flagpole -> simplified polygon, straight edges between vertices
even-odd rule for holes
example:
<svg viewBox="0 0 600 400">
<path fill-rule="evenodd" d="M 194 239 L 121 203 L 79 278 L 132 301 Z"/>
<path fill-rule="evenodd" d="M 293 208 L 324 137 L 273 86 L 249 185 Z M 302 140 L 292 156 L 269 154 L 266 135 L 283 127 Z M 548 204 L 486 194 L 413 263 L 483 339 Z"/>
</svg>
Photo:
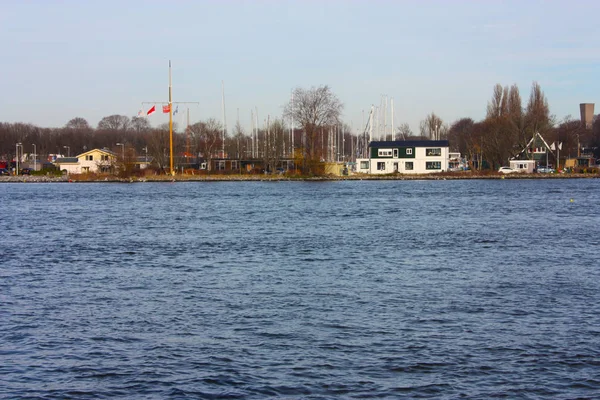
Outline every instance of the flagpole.
<svg viewBox="0 0 600 400">
<path fill-rule="evenodd" d="M 172 117 L 173 119 L 172 110 L 172 90 L 171 67 L 171 62 L 169 59 L 169 124 L 170 156 L 170 171 L 172 176 L 175 176 L 173 157 L 173 124 Z"/>
</svg>

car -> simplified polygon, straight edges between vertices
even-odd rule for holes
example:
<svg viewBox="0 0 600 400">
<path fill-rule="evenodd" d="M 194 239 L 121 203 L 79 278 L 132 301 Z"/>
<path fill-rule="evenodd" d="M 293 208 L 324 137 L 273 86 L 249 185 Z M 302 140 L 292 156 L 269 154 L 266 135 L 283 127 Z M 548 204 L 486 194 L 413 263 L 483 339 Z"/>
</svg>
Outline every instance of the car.
<svg viewBox="0 0 600 400">
<path fill-rule="evenodd" d="M 540 173 L 553 173 L 556 171 L 552 168 L 544 166 L 541 166 L 537 168 L 537 172 Z"/>
<path fill-rule="evenodd" d="M 3 168 L 1 169 L 0 170 L 0 176 L 8 176 L 12 174 L 7 170 L 8 169 Z"/>
<path fill-rule="evenodd" d="M 516 170 L 506 166 L 503 166 L 499 168 L 498 172 L 500 173 L 507 174 L 519 172 Z"/>
<path fill-rule="evenodd" d="M 21 170 L 21 175 L 31 175 L 31 174 L 33 170 L 30 168 L 24 168 L 22 169 Z"/>
</svg>

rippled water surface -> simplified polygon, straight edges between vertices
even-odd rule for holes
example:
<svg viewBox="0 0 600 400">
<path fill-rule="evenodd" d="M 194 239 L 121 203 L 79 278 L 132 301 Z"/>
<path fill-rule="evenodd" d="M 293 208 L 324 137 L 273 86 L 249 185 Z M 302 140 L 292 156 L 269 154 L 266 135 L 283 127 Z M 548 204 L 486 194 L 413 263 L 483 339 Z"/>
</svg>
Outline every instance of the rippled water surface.
<svg viewBox="0 0 600 400">
<path fill-rule="evenodd" d="M 261 399 L 275 397 L 296 399 L 371 398 L 598 398 L 600 394 L 600 180 L 410 181 L 91 184 L 2 184 L 0 192 L 0 398 L 219 398 Z"/>
</svg>

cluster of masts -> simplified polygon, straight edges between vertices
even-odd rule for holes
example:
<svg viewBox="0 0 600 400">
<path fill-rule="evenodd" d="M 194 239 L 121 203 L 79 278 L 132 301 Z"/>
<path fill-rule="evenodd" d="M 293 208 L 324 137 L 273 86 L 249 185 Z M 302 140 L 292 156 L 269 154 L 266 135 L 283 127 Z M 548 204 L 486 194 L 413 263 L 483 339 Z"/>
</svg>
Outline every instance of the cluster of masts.
<svg viewBox="0 0 600 400">
<path fill-rule="evenodd" d="M 394 98 L 388 99 L 388 95 L 382 95 L 379 106 L 372 105 L 367 126 L 364 122 L 364 109 L 363 113 L 363 124 L 365 128 L 362 135 L 356 135 L 356 147 L 353 140 L 351 154 L 367 154 L 369 143 L 376 138 L 384 141 L 389 139 L 396 140 L 396 135 L 394 125 Z M 327 139 L 325 141 L 325 131 L 321 129 L 321 138 L 322 154 L 326 156 L 327 161 L 337 161 L 345 159 L 345 133 L 343 123 L 338 128 L 337 124 L 328 128 Z M 251 119 L 252 123 L 250 139 L 251 143 L 251 158 L 259 157 L 259 135 L 258 110 L 256 106 L 251 112 Z M 173 138 L 172 125 L 173 111 L 171 69 L 171 62 L 169 59 L 169 120 L 171 163 L 171 173 L 174 174 L 173 161 Z M 294 138 L 294 123 L 293 114 L 291 112 L 287 143 L 282 142 L 282 155 L 293 156 L 295 147 Z M 222 115 L 223 119 L 222 142 L 222 154 L 225 155 L 225 143 L 227 128 L 224 89 L 224 81 L 222 81 Z M 266 141 L 270 144 L 270 114 L 266 120 Z M 176 102 L 180 104 L 199 104 L 196 102 Z M 291 100 L 292 111 L 294 108 L 294 100 L 292 91 Z M 189 133 L 189 108 L 188 110 L 188 135 Z M 392 117 L 388 126 L 388 115 Z M 189 137 L 185 146 L 189 148 Z M 238 125 L 239 123 L 239 109 L 238 111 Z M 327 149 L 324 148 L 327 140 Z M 390 112 L 388 114 L 388 103 Z"/>
</svg>

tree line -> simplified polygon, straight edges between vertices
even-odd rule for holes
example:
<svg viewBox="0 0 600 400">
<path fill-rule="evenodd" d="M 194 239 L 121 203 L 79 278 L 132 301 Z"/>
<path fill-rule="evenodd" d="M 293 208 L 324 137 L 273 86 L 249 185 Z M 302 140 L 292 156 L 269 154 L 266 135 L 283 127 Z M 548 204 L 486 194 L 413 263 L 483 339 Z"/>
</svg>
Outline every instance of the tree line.
<svg viewBox="0 0 600 400">
<path fill-rule="evenodd" d="M 568 115 L 561 121 L 551 114 L 547 98 L 538 83 L 533 82 L 526 106 L 523 106 L 521 96 L 516 85 L 509 86 L 495 85 L 491 99 L 488 103 L 486 117 L 479 122 L 469 118 L 461 118 L 449 127 L 447 134 L 451 147 L 470 160 L 480 169 L 486 164 L 493 169 L 508 164 L 508 160 L 522 152 L 537 133 L 541 134 L 548 145 L 560 142 L 562 146 L 561 154 L 569 158 L 578 156 L 583 148 L 600 158 L 600 119 L 596 118 L 591 129 L 584 127 L 580 120 Z"/>
<path fill-rule="evenodd" d="M 283 118 L 264 118 L 259 122 L 258 115 L 253 113 L 250 131 L 244 130 L 238 121 L 231 132 L 226 132 L 221 121 L 209 118 L 181 128 L 174 124 L 174 152 L 176 165 L 191 166 L 203 159 L 210 169 L 212 159 L 261 159 L 268 170 L 274 170 L 283 159 L 291 160 L 306 173 L 321 173 L 323 161 L 350 161 L 366 155 L 368 126 L 355 133 L 341 120 L 344 105 L 327 85 L 307 89 L 295 88 L 292 99 L 284 104 Z M 487 105 L 486 117 L 480 122 L 466 116 L 449 125 L 433 112 L 422 120 L 419 127 L 419 135 L 415 135 L 406 123 L 400 123 L 392 132 L 373 132 L 373 140 L 449 139 L 451 151 L 458 151 L 480 169 L 486 165 L 495 169 L 523 150 L 536 132 L 542 134 L 548 143 L 559 141 L 563 143 L 563 155 L 575 157 L 579 147 L 595 147 L 597 158 L 600 145 L 600 119 L 595 121 L 592 130 L 582 127 L 580 121 L 569 116 L 559 122 L 550 112 L 548 102 L 539 84 L 534 82 L 526 106 L 523 106 L 518 87 L 497 84 Z M 74 156 L 95 148 L 107 148 L 120 155 L 122 151 L 129 158 L 144 156 L 152 160 L 159 169 L 165 170 L 169 162 L 169 124 L 152 127 L 147 118 L 110 115 L 101 119 L 95 129 L 82 117 L 73 118 L 60 128 L 46 128 L 24 123 L 0 123 L 0 159 L 9 160 L 14 159 L 16 142 L 23 144 L 23 154 L 36 153 L 42 161 L 52 154 Z M 377 127 L 386 126 L 386 122 L 377 121 Z"/>
</svg>

